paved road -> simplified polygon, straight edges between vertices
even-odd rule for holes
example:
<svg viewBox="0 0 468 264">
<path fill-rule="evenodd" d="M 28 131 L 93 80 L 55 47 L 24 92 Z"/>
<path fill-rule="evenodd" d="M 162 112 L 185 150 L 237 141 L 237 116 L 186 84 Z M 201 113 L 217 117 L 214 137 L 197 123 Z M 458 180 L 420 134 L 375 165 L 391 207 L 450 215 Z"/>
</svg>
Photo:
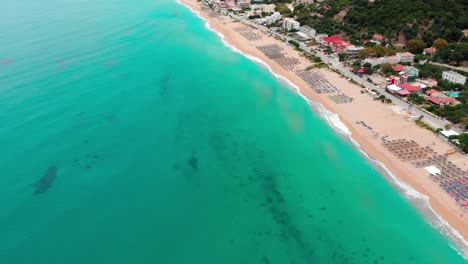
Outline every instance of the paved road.
<svg viewBox="0 0 468 264">
<path fill-rule="evenodd" d="M 312 50 L 303 43 L 300 43 L 300 49 L 306 52 L 306 54 L 318 56 L 326 63 L 343 74 L 345 77 L 349 78 L 357 83 L 362 85 L 367 88 L 371 90 L 375 90 L 389 98 L 401 109 L 407 109 L 411 106 L 409 103 L 389 93 L 383 88 L 375 85 L 361 78 L 357 75 L 347 69 L 338 61 L 332 58 L 330 58 L 322 52 L 316 50 Z M 425 122 L 430 123 L 434 127 L 439 128 L 443 128 L 445 125 L 450 124 L 448 121 L 441 119 L 434 115 L 428 112 L 417 107 L 413 106 L 411 112 L 412 115 L 418 116 L 422 115 Z M 237 16 L 231 13 L 231 17 L 240 21 L 248 25 L 258 29 L 262 31 L 273 35 L 281 39 L 286 42 L 294 39 L 279 33 L 275 32 L 270 29 L 266 27 L 252 22 L 246 19 Z"/>
<path fill-rule="evenodd" d="M 461 71 L 468 72 L 468 67 L 457 67 L 445 64 L 438 63 L 434 62 L 430 62 L 430 61 L 427 63 L 431 64 L 444 67 L 452 69 Z"/>
</svg>

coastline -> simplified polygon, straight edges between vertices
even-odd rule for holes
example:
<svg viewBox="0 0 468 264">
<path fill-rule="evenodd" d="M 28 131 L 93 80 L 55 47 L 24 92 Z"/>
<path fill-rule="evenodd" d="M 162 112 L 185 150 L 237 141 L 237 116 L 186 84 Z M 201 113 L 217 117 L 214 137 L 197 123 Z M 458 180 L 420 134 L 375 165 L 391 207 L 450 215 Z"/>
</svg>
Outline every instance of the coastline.
<svg viewBox="0 0 468 264">
<path fill-rule="evenodd" d="M 255 62 L 268 69 L 275 77 L 284 82 L 307 101 L 334 129 L 350 140 L 355 147 L 387 178 L 392 185 L 398 189 L 427 217 L 428 221 L 453 241 L 466 259 L 468 259 L 468 217 L 461 207 L 435 182 L 430 179 L 427 172 L 421 168 L 417 168 L 409 163 L 401 161 L 381 144 L 378 138 L 355 122 L 363 120 L 371 124 L 379 133 L 387 135 L 392 139 L 406 137 L 417 142 L 421 145 L 433 145 L 435 150 L 441 153 L 451 148 L 448 144 L 430 132 L 419 127 L 413 122 L 408 121 L 402 113 L 399 114 L 397 110 L 373 100 L 368 95 L 360 93 L 361 88 L 351 83 L 336 73 L 325 70 L 317 70 L 332 84 L 339 87 L 345 87 L 344 92 L 362 103 L 345 104 L 341 105 L 336 104 L 325 95 L 319 95 L 309 88 L 307 83 L 298 76 L 295 72 L 287 70 L 261 52 L 249 41 L 242 37 L 240 33 L 235 31 L 233 24 L 241 26 L 241 22 L 232 22 L 228 17 L 223 22 L 217 17 L 211 17 L 201 9 L 201 3 L 194 0 L 178 0 L 179 3 L 187 7 L 206 22 L 206 26 L 220 37 L 225 45 Z M 269 42 L 282 46 L 289 56 L 300 55 L 293 48 L 280 41 L 268 36 L 262 35 Z M 304 57 L 300 65 L 307 65 L 308 61 Z M 373 111 L 368 110 L 373 107 Z M 463 162 L 462 166 L 467 166 Z"/>
</svg>

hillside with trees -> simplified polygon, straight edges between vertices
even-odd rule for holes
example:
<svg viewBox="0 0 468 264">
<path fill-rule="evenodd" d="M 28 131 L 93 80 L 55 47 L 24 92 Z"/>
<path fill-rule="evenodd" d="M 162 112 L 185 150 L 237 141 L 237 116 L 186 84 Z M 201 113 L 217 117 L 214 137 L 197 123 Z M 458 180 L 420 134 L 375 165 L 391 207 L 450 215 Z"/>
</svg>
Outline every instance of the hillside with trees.
<svg viewBox="0 0 468 264">
<path fill-rule="evenodd" d="M 450 42 L 458 42 L 464 40 L 463 30 L 468 28 L 468 7 L 466 0 L 377 0 L 373 1 L 363 0 L 326 0 L 318 5 L 297 6 L 293 12 L 299 22 L 312 26 L 320 32 L 331 34 L 344 33 L 351 37 L 361 38 L 363 33 L 369 35 L 375 33 L 382 34 L 390 40 L 394 41 L 403 36 L 406 40 L 415 39 L 420 39 L 426 43 L 431 43 L 439 37 Z"/>
<path fill-rule="evenodd" d="M 346 21 L 352 24 L 357 24 L 368 29 L 382 34 L 394 40 L 401 31 L 407 39 L 421 38 L 425 43 L 431 43 L 438 38 L 442 38 L 452 42 L 460 41 L 463 36 L 462 30 L 468 29 L 468 6 L 466 0 L 379 0 L 372 2 L 365 0 L 349 0 L 350 9 L 345 18 Z M 342 0 L 332 0 L 335 1 L 344 1 Z"/>
</svg>

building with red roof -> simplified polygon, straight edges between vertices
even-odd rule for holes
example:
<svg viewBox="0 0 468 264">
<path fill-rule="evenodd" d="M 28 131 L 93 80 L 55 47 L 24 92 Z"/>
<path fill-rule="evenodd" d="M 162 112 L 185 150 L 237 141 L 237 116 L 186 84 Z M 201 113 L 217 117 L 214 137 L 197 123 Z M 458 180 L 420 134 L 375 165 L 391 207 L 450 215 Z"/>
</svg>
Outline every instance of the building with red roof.
<svg viewBox="0 0 468 264">
<path fill-rule="evenodd" d="M 402 62 L 412 62 L 410 63 L 414 62 L 414 59 L 415 55 L 409 52 L 406 52 L 402 53 L 398 53 L 397 56 L 399 57 L 399 61 Z"/>
<path fill-rule="evenodd" d="M 399 87 L 406 90 L 411 93 L 415 92 L 418 93 L 422 90 L 422 87 L 418 86 L 414 86 L 407 83 L 402 83 L 398 84 Z"/>
<path fill-rule="evenodd" d="M 431 48 L 427 48 L 423 50 L 423 53 L 428 54 L 435 54 L 437 50 L 435 47 L 429 47 Z"/>
<path fill-rule="evenodd" d="M 428 95 L 430 95 L 434 93 L 438 93 L 440 91 L 433 89 L 429 89 L 431 90 L 427 90 L 425 93 Z"/>
<path fill-rule="evenodd" d="M 453 98 L 449 97 L 444 97 L 439 100 L 442 102 L 448 104 L 452 104 L 456 102 L 457 101 Z"/>
<path fill-rule="evenodd" d="M 410 93 L 410 92 L 404 89 L 402 89 L 395 92 L 402 96 L 406 96 L 412 93 Z"/>
<path fill-rule="evenodd" d="M 393 69 L 393 70 L 397 72 L 401 72 L 405 70 L 405 66 L 400 64 L 398 64 L 394 66 Z"/>
<path fill-rule="evenodd" d="M 438 98 L 431 96 L 428 97 L 428 101 L 429 101 L 437 105 L 440 105 L 442 103 Z"/>
<path fill-rule="evenodd" d="M 372 40 L 379 41 L 380 42 L 384 40 L 384 37 L 383 36 L 378 34 L 374 34 L 372 38 L 374 39 Z"/>
<path fill-rule="evenodd" d="M 327 37 L 323 37 L 323 40 L 329 44 L 333 43 L 337 44 L 341 44 L 344 43 L 344 40 L 339 37 L 340 36 L 335 35 L 333 36 Z"/>
<path fill-rule="evenodd" d="M 350 43 L 345 41 L 337 35 L 333 35 L 335 36 L 323 37 L 322 39 L 324 43 L 325 44 L 331 47 L 334 51 L 339 52 L 345 51 L 347 47 L 350 47 L 355 46 Z"/>
<path fill-rule="evenodd" d="M 432 93 L 427 99 L 429 101 L 437 105 L 450 105 L 448 104 L 456 105 L 461 103 L 454 98 L 450 97 L 449 97 L 444 94 L 437 91 L 437 92 Z"/>
</svg>

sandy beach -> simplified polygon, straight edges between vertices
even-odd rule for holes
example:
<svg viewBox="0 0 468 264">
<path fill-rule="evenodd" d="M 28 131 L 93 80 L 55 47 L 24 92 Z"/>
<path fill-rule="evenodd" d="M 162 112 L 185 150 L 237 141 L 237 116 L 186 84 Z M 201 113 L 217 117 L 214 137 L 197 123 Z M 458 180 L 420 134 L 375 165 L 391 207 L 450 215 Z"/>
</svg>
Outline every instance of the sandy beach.
<svg viewBox="0 0 468 264">
<path fill-rule="evenodd" d="M 387 140 L 395 140 L 402 139 L 415 142 L 422 147 L 428 147 L 441 156 L 453 147 L 429 131 L 419 127 L 412 121 L 408 121 L 409 115 L 397 106 L 376 101 L 367 93 L 362 93 L 362 88 L 349 82 L 345 78 L 334 72 L 326 69 L 315 69 L 311 71 L 322 76 L 332 85 L 341 89 L 340 93 L 346 98 L 352 98 L 352 102 L 336 103 L 337 98 L 329 98 L 330 94 L 316 92 L 297 74 L 297 70 L 303 70 L 312 65 L 310 61 L 304 57 L 291 46 L 259 31 L 248 27 L 227 17 L 219 15 L 203 6 L 203 3 L 192 0 L 181 0 L 181 2 L 197 12 L 209 21 L 210 27 L 223 35 L 228 43 L 244 53 L 258 58 L 268 64 L 272 71 L 285 77 L 300 89 L 300 93 L 310 100 L 320 103 L 328 110 L 339 115 L 342 122 L 348 127 L 353 137 L 367 154 L 373 159 L 383 163 L 397 178 L 406 183 L 419 192 L 427 196 L 431 206 L 437 214 L 441 216 L 468 241 L 468 214 L 433 180 L 425 169 L 416 167 L 413 162 L 400 159 L 383 144 L 383 137 Z M 294 58 L 295 63 L 288 69 L 280 65 L 277 60 L 273 60 L 260 51 L 257 46 L 276 45 L 280 47 L 286 58 Z M 468 168 L 468 157 L 459 153 L 449 155 L 448 159 L 465 172 Z M 249 35 L 253 36 L 248 40 Z"/>
</svg>

